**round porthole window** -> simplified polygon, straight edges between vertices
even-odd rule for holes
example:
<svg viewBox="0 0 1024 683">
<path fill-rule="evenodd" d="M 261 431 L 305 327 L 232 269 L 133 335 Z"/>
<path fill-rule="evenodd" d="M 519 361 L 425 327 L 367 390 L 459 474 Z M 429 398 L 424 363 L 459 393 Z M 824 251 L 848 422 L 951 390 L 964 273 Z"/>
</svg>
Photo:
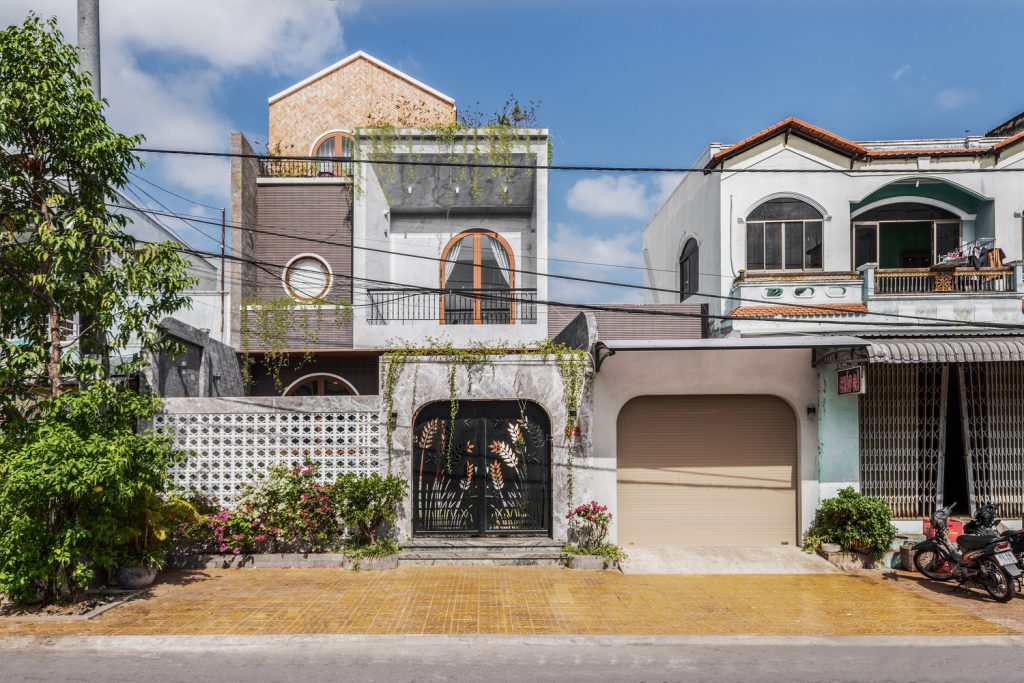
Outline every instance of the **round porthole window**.
<svg viewBox="0 0 1024 683">
<path fill-rule="evenodd" d="M 314 255 L 307 254 L 298 256 L 291 260 L 285 270 L 283 281 L 285 289 L 289 296 L 298 301 L 308 301 L 320 299 L 326 296 L 331 286 L 332 274 L 326 262 Z"/>
</svg>

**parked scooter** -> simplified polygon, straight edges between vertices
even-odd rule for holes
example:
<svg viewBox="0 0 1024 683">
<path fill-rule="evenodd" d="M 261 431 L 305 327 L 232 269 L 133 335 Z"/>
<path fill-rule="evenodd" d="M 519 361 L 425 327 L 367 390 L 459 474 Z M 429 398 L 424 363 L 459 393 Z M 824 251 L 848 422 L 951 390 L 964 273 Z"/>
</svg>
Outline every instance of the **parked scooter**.
<svg viewBox="0 0 1024 683">
<path fill-rule="evenodd" d="M 1009 529 L 1000 533 L 997 528 L 1001 521 L 997 517 L 999 509 L 998 504 L 989 503 L 979 506 L 973 519 L 964 525 L 964 533 L 975 535 L 1000 536 L 1011 543 L 1011 551 L 1017 558 L 1019 567 L 1024 571 L 1024 529 Z M 1024 583 L 1024 578 L 1018 581 L 1018 592 L 1022 589 L 1021 583 Z"/>
<path fill-rule="evenodd" d="M 1001 536 L 984 533 L 964 534 L 957 538 L 957 548 L 948 540 L 947 531 L 950 512 L 955 507 L 955 503 L 947 507 L 940 507 L 932 514 L 930 521 L 935 533 L 934 538 L 924 540 L 916 545 L 914 563 L 918 571 L 929 578 L 941 581 L 958 579 L 958 589 L 968 582 L 983 588 L 995 599 L 1001 602 L 1008 602 L 1016 596 L 1018 579 L 1022 576 L 1017 557 L 1011 552 L 1011 542 Z"/>
</svg>

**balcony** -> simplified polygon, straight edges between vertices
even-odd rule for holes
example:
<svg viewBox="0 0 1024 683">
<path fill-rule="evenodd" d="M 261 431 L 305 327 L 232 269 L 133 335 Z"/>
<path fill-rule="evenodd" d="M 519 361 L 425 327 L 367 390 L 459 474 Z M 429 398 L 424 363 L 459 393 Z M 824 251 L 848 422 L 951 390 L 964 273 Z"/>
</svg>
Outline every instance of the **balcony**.
<svg viewBox="0 0 1024 683">
<path fill-rule="evenodd" d="M 876 295 L 933 295 L 1010 293 L 1015 291 L 1015 280 L 1013 267 L 1002 268 L 960 268 L 948 270 L 935 270 L 924 268 L 913 268 L 893 270 L 874 270 L 874 285 L 872 293 Z"/>
<path fill-rule="evenodd" d="M 351 178 L 354 165 L 350 162 L 345 162 L 329 160 L 319 161 L 296 159 L 285 159 L 274 157 L 259 157 L 259 166 L 258 177 L 263 178 Z"/>
<path fill-rule="evenodd" d="M 368 304 L 367 323 L 371 325 L 384 325 L 394 323 L 434 322 L 444 325 L 488 325 L 537 324 L 536 289 L 497 289 L 463 290 L 442 292 L 415 288 L 367 289 Z"/>
</svg>

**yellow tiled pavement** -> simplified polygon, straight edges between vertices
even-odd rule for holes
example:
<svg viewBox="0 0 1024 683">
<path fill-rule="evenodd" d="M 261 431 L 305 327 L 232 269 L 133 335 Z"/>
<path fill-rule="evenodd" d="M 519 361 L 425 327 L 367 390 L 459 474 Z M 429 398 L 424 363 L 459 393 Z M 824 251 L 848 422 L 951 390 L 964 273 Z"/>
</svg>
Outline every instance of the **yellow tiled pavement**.
<svg viewBox="0 0 1024 683">
<path fill-rule="evenodd" d="M 15 621 L 0 618 L 0 635 L 104 635 L 425 634 L 816 635 L 994 635 L 1018 633 L 1012 629 L 869 578 L 840 575 L 625 575 L 615 572 L 581 572 L 549 567 L 405 567 L 386 572 L 353 572 L 331 569 L 251 569 L 169 573 L 167 581 L 155 587 L 148 597 L 120 606 L 88 621 Z"/>
</svg>

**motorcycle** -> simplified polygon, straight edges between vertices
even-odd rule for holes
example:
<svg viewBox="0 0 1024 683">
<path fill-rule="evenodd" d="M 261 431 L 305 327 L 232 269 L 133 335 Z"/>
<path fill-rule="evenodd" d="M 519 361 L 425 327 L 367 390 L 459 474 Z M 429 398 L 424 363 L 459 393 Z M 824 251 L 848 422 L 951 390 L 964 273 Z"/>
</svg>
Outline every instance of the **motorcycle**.
<svg viewBox="0 0 1024 683">
<path fill-rule="evenodd" d="M 958 580 L 957 590 L 968 583 L 983 587 L 996 601 L 1009 602 L 1015 597 L 1022 572 L 1018 564 L 1018 557 L 1011 551 L 1012 543 L 1004 537 L 987 533 L 966 533 L 958 537 L 955 546 L 949 541 L 947 533 L 949 516 L 956 503 L 947 507 L 940 507 L 931 516 L 930 521 L 935 533 L 934 537 L 914 545 L 914 564 L 918 571 L 930 579 L 941 581 Z M 974 531 L 982 531 L 976 525 Z"/>
<path fill-rule="evenodd" d="M 999 533 L 997 528 L 1001 521 L 997 517 L 999 509 L 998 504 L 989 503 L 980 506 L 972 520 L 965 524 L 963 533 L 975 535 L 1000 536 L 1011 543 L 1011 551 L 1017 558 L 1019 567 L 1024 571 L 1024 529 L 1009 529 Z M 1024 577 L 1018 581 L 1018 593 L 1024 589 Z"/>
</svg>

